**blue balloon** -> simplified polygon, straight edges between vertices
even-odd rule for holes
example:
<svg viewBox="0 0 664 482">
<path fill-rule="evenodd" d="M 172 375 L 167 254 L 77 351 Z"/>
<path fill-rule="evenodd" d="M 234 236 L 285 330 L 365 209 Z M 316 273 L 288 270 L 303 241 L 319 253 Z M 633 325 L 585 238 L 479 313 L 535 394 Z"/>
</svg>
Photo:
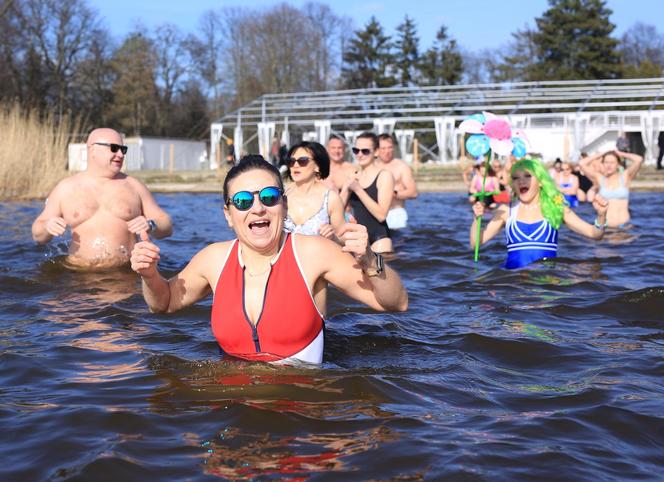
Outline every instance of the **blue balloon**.
<svg viewBox="0 0 664 482">
<path fill-rule="evenodd" d="M 521 158 L 525 156 L 527 152 L 526 146 L 523 140 L 514 136 L 511 140 L 513 144 L 513 148 L 512 153 L 516 158 Z"/>
<path fill-rule="evenodd" d="M 485 123 L 486 119 L 483 113 L 477 113 L 469 116 L 467 119 L 472 119 L 477 121 L 483 124 Z"/>
<path fill-rule="evenodd" d="M 475 157 L 482 156 L 487 153 L 490 149 L 490 143 L 489 139 L 486 135 L 482 134 L 472 134 L 466 141 L 466 149 L 468 153 Z"/>
</svg>

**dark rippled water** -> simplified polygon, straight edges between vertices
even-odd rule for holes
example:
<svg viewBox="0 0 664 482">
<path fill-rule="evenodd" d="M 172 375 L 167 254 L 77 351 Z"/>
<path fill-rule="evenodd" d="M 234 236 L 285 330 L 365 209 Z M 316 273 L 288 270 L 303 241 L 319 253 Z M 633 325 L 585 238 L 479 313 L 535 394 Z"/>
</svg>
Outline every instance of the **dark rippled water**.
<svg viewBox="0 0 664 482">
<path fill-rule="evenodd" d="M 481 261 L 475 268 L 467 244 L 470 211 L 459 194 L 424 194 L 409 206 L 412 227 L 397 242 L 399 257 L 394 263 L 410 292 L 408 313 L 377 315 L 339 296 L 333 296 L 327 325 L 325 365 L 320 369 L 295 369 L 221 360 L 208 324 L 210 300 L 171 316 L 148 314 L 133 273 L 89 274 L 67 272 L 53 257 L 63 246 L 38 247 L 30 240 L 30 225 L 41 203 L 0 203 L 0 422 L 0 480 L 212 480 L 216 479 L 291 480 L 661 480 L 664 463 L 664 231 L 662 227 L 664 196 L 660 193 L 635 193 L 632 198 L 635 228 L 594 244 L 563 229 L 559 260 L 512 272 L 498 268 L 505 254 L 500 239 L 482 250 Z M 174 274 L 205 244 L 232 236 L 222 220 L 218 195 L 159 195 L 158 200 L 174 216 L 176 235 L 161 242 L 164 270 Z M 593 219 L 587 205 L 579 211 L 587 219 Z"/>
</svg>

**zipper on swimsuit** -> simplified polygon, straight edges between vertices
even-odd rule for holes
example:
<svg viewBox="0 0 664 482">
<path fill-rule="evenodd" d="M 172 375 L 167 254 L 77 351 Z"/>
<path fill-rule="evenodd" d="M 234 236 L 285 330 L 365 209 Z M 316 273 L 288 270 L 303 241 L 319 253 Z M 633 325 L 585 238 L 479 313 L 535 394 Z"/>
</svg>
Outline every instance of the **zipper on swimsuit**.
<svg viewBox="0 0 664 482">
<path fill-rule="evenodd" d="M 255 325 L 251 322 L 248 315 L 246 310 L 245 299 L 245 279 L 244 272 L 247 268 L 243 266 L 242 289 L 242 297 L 243 311 L 245 316 L 245 320 L 249 325 L 252 331 L 252 337 L 255 347 L 256 353 L 260 353 L 262 352 L 258 333 L 257 329 L 263 313 L 265 305 L 266 299 L 267 290 L 272 272 L 272 266 L 271 264 L 269 274 L 266 282 L 262 305 L 260 313 L 258 317 Z"/>
</svg>

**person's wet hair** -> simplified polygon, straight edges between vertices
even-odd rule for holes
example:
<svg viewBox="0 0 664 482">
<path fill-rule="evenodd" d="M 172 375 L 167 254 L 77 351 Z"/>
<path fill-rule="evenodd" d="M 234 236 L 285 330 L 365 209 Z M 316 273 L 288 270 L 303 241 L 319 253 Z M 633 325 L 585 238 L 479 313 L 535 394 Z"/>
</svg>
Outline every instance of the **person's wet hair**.
<svg viewBox="0 0 664 482">
<path fill-rule="evenodd" d="M 374 150 L 378 149 L 379 145 L 378 136 L 372 132 L 365 131 L 358 136 L 357 139 L 371 139 L 374 147 Z"/>
<path fill-rule="evenodd" d="M 606 157 L 611 155 L 615 157 L 619 165 L 624 168 L 625 164 L 623 160 L 617 153 L 617 152 L 612 150 L 604 153 L 601 158 L 601 162 L 603 163 Z"/>
<path fill-rule="evenodd" d="M 284 190 L 283 182 L 279 170 L 274 166 L 268 162 L 260 155 L 253 154 L 244 156 L 240 161 L 229 170 L 224 180 L 222 193 L 224 202 L 224 205 L 228 200 L 228 185 L 232 180 L 241 174 L 255 169 L 264 170 L 272 173 L 277 181 L 279 187 L 283 194 Z"/>
<path fill-rule="evenodd" d="M 320 179 L 324 179 L 328 177 L 330 168 L 330 159 L 326 149 L 320 143 L 311 141 L 304 141 L 291 147 L 288 152 L 287 159 L 290 159 L 297 149 L 304 149 L 310 154 L 318 167 L 320 172 Z M 290 178 L 290 168 L 288 174 Z"/>
<path fill-rule="evenodd" d="M 394 140 L 394 139 L 391 135 L 386 133 L 383 133 L 377 136 L 378 140 L 378 142 L 386 140 L 388 140 L 392 142 L 393 145 L 395 143 Z"/>
</svg>

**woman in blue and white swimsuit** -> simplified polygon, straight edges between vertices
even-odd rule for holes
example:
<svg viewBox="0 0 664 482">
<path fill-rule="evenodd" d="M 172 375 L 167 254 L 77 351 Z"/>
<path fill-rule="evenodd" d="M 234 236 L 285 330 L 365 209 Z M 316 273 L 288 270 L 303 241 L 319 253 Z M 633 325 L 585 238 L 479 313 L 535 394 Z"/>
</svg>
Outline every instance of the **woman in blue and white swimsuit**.
<svg viewBox="0 0 664 482">
<path fill-rule="evenodd" d="M 497 208 L 493 217 L 481 231 L 480 238 L 482 244 L 495 237 L 504 225 L 507 244 L 507 259 L 503 267 L 510 269 L 520 268 L 538 260 L 557 257 L 558 230 L 563 221 L 572 231 L 592 239 L 601 239 L 604 233 L 606 218 L 607 202 L 599 196 L 592 202 L 597 214 L 594 225 L 584 221 L 575 214 L 567 205 L 562 194 L 557 189 L 555 183 L 542 164 L 538 160 L 523 159 L 515 163 L 511 169 L 512 189 L 517 202 L 509 205 L 501 205 Z M 476 238 L 478 217 L 483 215 L 485 211 L 484 205 L 478 202 L 473 205 L 474 219 L 470 231 L 470 245 L 474 248 Z"/>
<path fill-rule="evenodd" d="M 629 191 L 630 183 L 634 179 L 642 164 L 644 158 L 640 155 L 619 151 L 609 151 L 604 153 L 598 153 L 580 160 L 580 165 L 588 177 L 599 186 L 599 195 L 608 200 L 607 225 L 611 228 L 625 228 L 630 221 L 629 202 Z M 601 173 L 593 165 L 593 160 L 601 158 Z M 626 169 L 622 158 L 632 161 Z"/>
<path fill-rule="evenodd" d="M 289 170 L 289 175 L 293 182 L 286 189 L 286 193 L 288 205 L 288 213 L 284 225 L 284 231 L 309 235 L 319 235 L 335 240 L 335 235 L 341 228 L 345 222 L 343 205 L 339 194 L 334 190 L 330 190 L 323 181 L 329 174 L 330 161 L 326 150 L 322 145 L 316 142 L 303 142 L 292 147 L 289 151 L 287 158 Z"/>
</svg>

